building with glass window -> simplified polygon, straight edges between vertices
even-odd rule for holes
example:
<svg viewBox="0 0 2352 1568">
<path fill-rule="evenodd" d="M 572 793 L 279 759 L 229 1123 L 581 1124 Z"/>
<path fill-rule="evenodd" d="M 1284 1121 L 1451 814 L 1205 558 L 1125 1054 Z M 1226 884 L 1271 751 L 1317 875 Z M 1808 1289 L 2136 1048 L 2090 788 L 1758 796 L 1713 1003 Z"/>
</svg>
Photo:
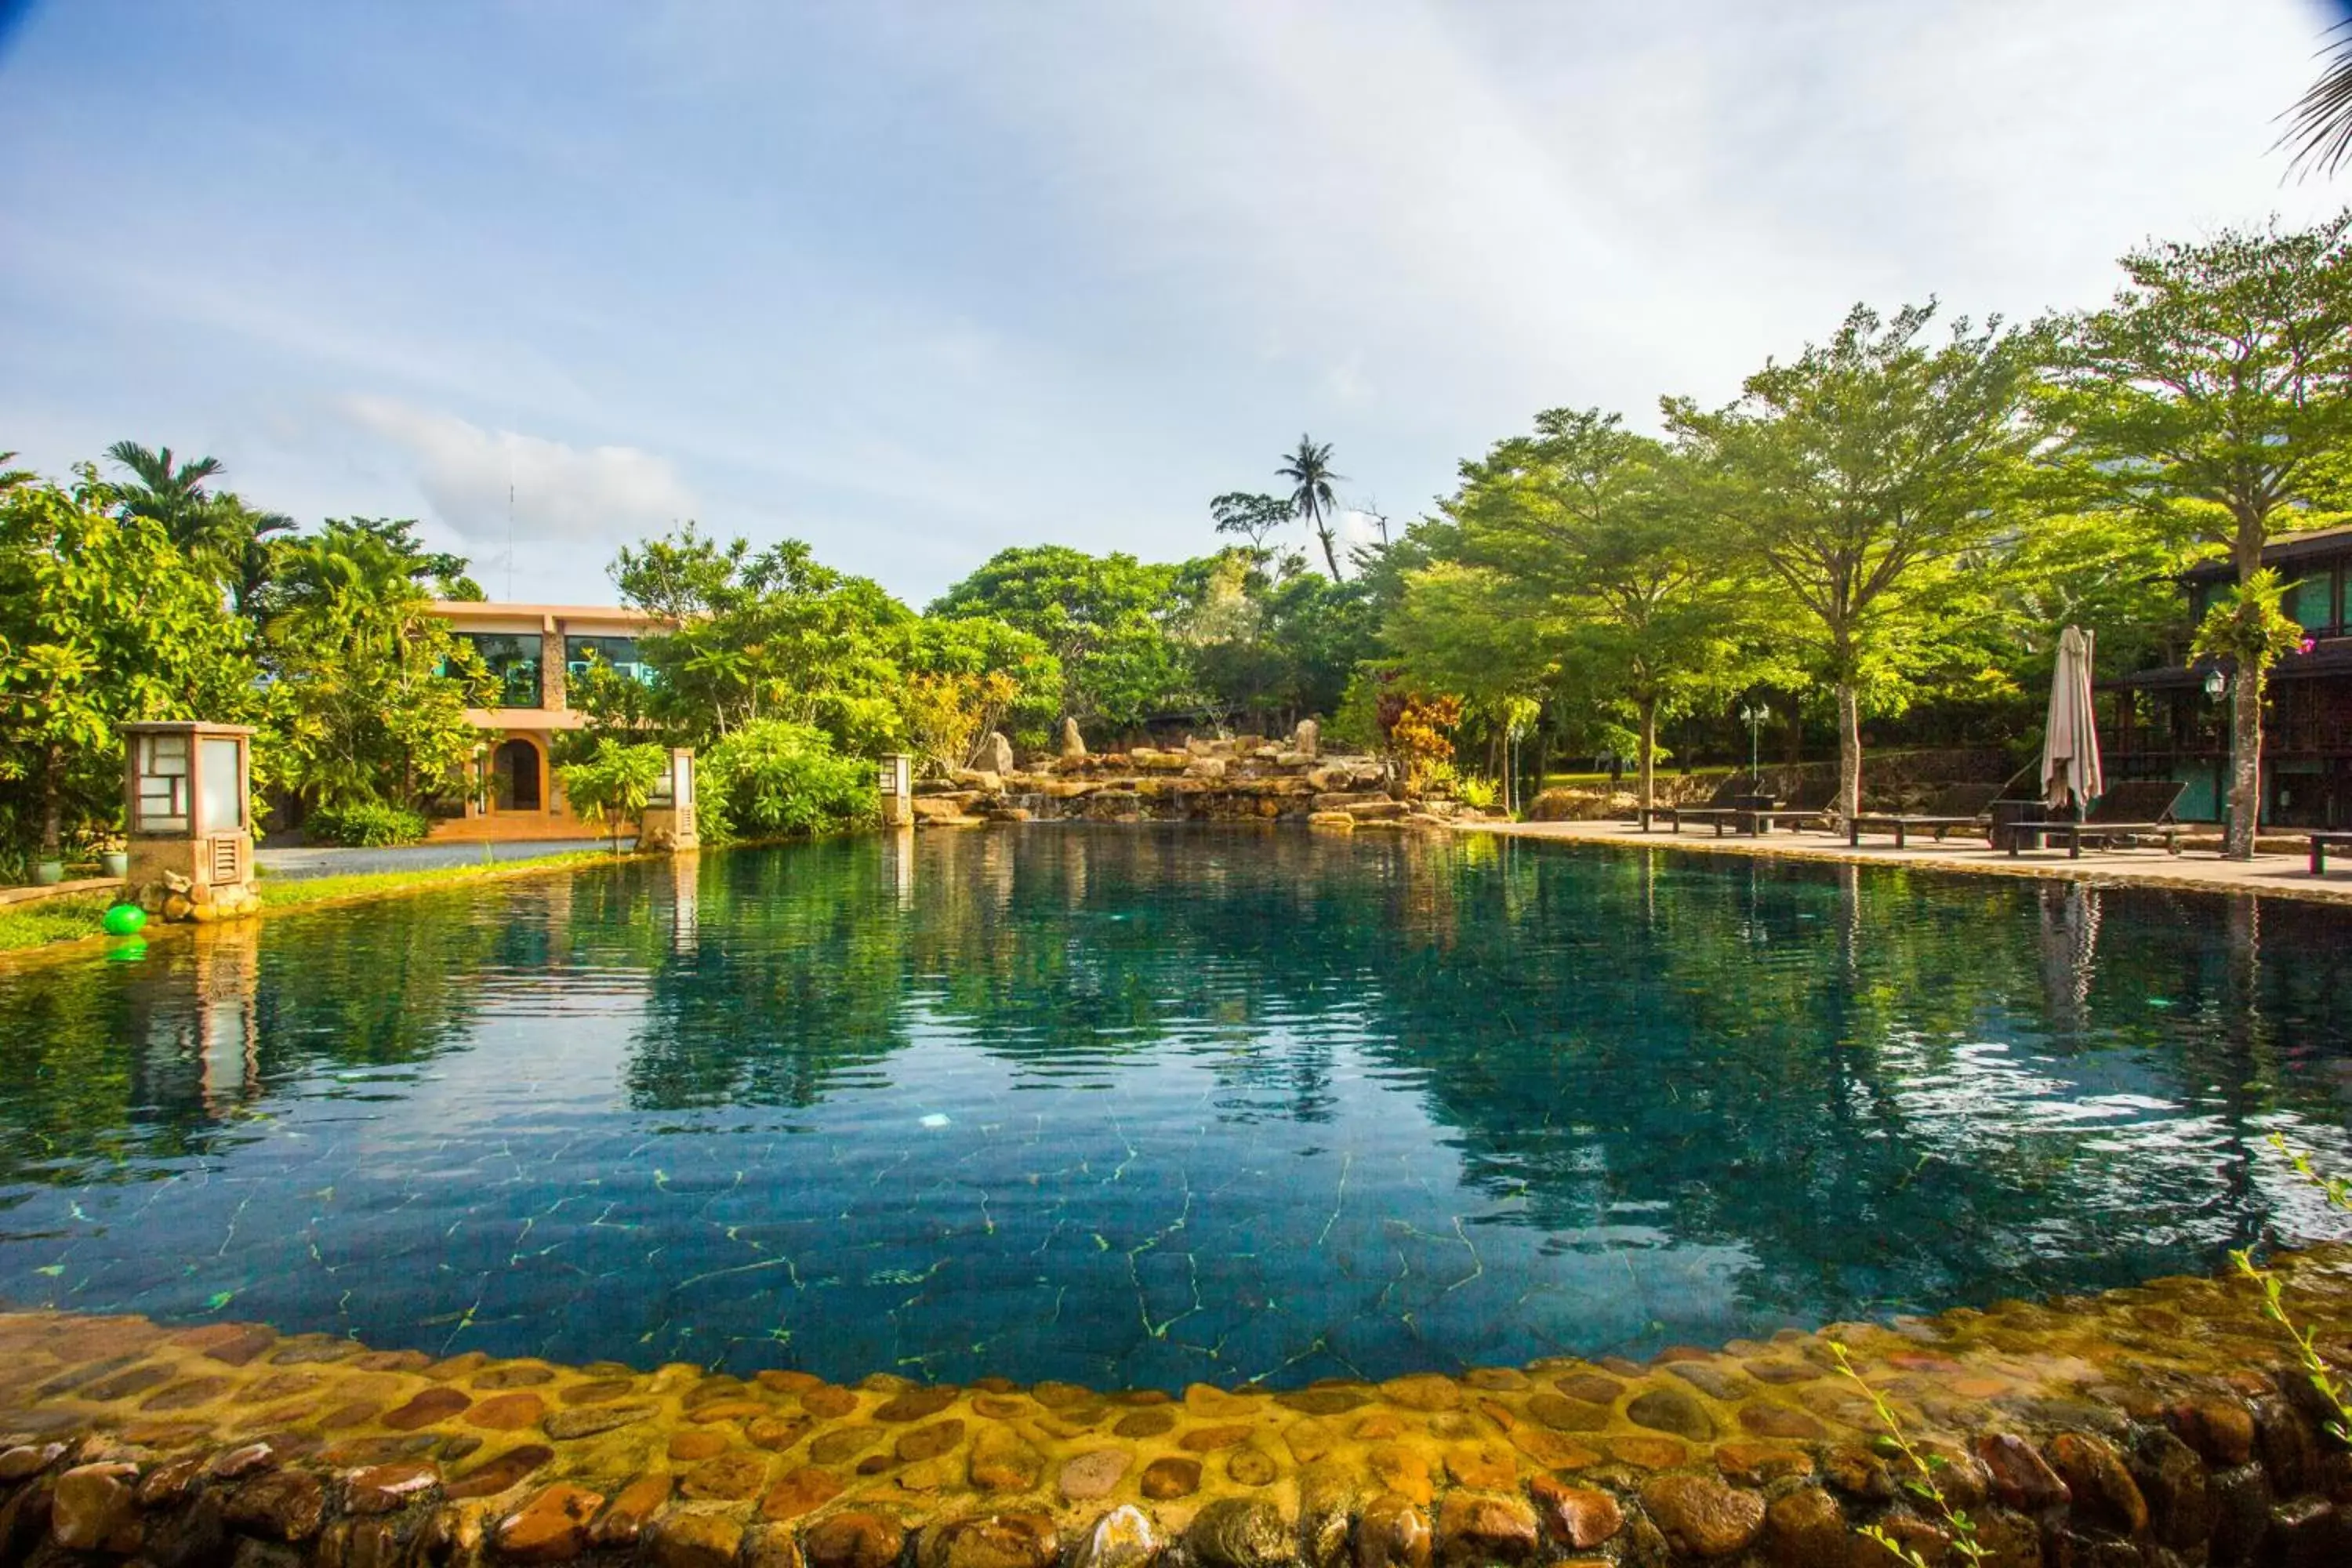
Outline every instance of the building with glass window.
<svg viewBox="0 0 2352 1568">
<path fill-rule="evenodd" d="M 568 837 L 593 833 L 565 804 L 552 764 L 553 740 L 559 732 L 581 728 L 584 720 L 567 701 L 569 688 L 600 660 L 621 677 L 649 681 L 652 671 L 639 658 L 637 638 L 658 624 L 644 613 L 618 607 L 558 605 L 437 600 L 433 609 L 474 647 L 500 686 L 494 706 L 467 710 L 467 720 L 483 733 L 467 782 L 462 814 L 436 824 L 436 838 Z"/>
<path fill-rule="evenodd" d="M 2285 535 L 2266 547 L 2262 560 L 2287 584 L 2281 608 L 2305 630 L 2305 645 L 2272 669 L 2263 720 L 2262 824 L 2286 828 L 2352 826 L 2352 525 Z M 2219 821 L 2226 795 L 2231 703 L 2235 698 L 2234 672 L 2206 662 L 2166 662 L 2108 683 L 2111 721 L 2103 728 L 2103 748 L 2108 777 L 2170 777 L 2188 784 L 2179 812 L 2184 819 Z M 2182 576 L 2191 627 L 2235 585 L 2235 569 L 2224 559 L 2200 564 Z"/>
</svg>

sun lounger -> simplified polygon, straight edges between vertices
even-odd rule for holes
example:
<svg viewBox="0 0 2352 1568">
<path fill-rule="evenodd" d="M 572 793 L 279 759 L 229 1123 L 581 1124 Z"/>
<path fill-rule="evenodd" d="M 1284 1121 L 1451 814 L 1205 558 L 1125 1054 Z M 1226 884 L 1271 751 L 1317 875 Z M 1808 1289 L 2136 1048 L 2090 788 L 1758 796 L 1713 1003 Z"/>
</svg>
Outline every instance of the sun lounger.
<svg viewBox="0 0 2352 1568">
<path fill-rule="evenodd" d="M 1892 833 L 1896 849 L 1904 848 L 1911 833 L 1931 833 L 1939 844 L 1950 831 L 1984 831 L 1992 803 L 2001 795 L 2005 784 L 1955 784 L 1946 785 L 1920 813 L 1859 813 L 1848 823 L 1849 846 L 1858 846 L 1863 833 Z"/>
<path fill-rule="evenodd" d="M 1651 821 L 1663 816 L 1673 832 L 1678 833 L 1684 821 L 1714 822 L 1718 837 L 1745 814 L 1752 814 L 1757 808 L 1753 803 L 1765 797 L 1759 781 L 1750 776 L 1734 774 L 1725 780 L 1704 806 L 1657 806 L 1648 815 Z M 1645 820 L 1643 831 L 1649 830 Z"/>
<path fill-rule="evenodd" d="M 2008 825 L 2009 853 L 2015 858 L 2022 847 L 2042 847 L 2047 839 L 2063 841 L 2072 858 L 2079 858 L 2083 842 L 2107 843 L 2138 837 L 2160 837 L 2168 853 L 2179 854 L 2179 838 L 2185 830 L 2172 815 L 2187 784 L 2170 780 L 2130 780 L 2113 784 L 2080 820 L 2023 821 Z"/>
</svg>

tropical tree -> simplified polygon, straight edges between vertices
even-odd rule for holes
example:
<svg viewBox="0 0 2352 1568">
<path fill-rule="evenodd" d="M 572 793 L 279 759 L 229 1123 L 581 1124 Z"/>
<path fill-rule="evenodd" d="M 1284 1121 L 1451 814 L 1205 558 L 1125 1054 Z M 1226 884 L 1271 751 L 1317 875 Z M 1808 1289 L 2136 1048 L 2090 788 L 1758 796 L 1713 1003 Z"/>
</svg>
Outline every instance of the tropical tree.
<svg viewBox="0 0 2352 1568">
<path fill-rule="evenodd" d="M 1537 416 L 1535 434 L 1499 442 L 1483 460 L 1463 464 L 1463 487 L 1444 509 L 1457 528 L 1450 551 L 1490 584 L 1483 604 L 1456 617 L 1522 631 L 1565 676 L 1572 692 L 1632 721 L 1642 806 L 1653 805 L 1659 723 L 1741 676 L 1753 595 L 1742 593 L 1699 527 L 1686 462 L 1659 441 L 1625 431 L 1617 415 L 1558 408 Z M 1407 602 L 1452 584 L 1453 579 L 1429 571 L 1415 576 Z"/>
<path fill-rule="evenodd" d="M 1129 729 L 1161 712 L 1195 706 L 1195 692 L 1184 649 L 1171 635 L 1171 624 L 1189 608 L 1177 567 L 1142 563 L 1125 552 L 1097 556 L 1066 547 L 1049 545 L 1003 550 L 931 604 L 929 615 L 940 618 L 994 617 L 1038 639 L 1056 662 L 1063 680 L 1062 712 L 1081 721 Z"/>
<path fill-rule="evenodd" d="M 640 823 L 670 761 L 663 747 L 649 743 L 626 743 L 609 734 L 599 739 L 592 754 L 583 761 L 561 766 L 557 771 L 567 800 L 590 825 L 610 823 L 613 851 L 617 854 L 623 823 Z"/>
<path fill-rule="evenodd" d="M 415 808 L 458 780 L 479 738 L 465 710 L 489 704 L 497 685 L 473 647 L 431 610 L 431 596 L 419 579 L 436 566 L 400 543 L 405 532 L 365 520 L 330 520 L 320 533 L 286 543 L 264 638 L 274 714 L 268 751 L 286 785 L 310 803 L 339 807 L 374 800 Z"/>
<path fill-rule="evenodd" d="M 1979 330 L 1962 318 L 1940 348 L 1922 342 L 1935 307 L 1906 307 L 1889 319 L 1858 305 L 1830 341 L 1748 376 L 1739 401 L 1706 412 L 1685 398 L 1665 400 L 1666 421 L 1705 468 L 1692 493 L 1714 521 L 1724 559 L 1779 586 L 1796 613 L 1791 623 L 1812 664 L 1833 688 L 1840 744 L 1838 810 L 1850 817 L 1859 807 L 1864 705 L 1898 707 L 1945 652 L 1967 595 L 1987 590 L 1988 547 L 2000 531 L 2000 505 L 2032 441 L 2020 415 L 2029 371 L 2020 341 L 1993 321 Z"/>
<path fill-rule="evenodd" d="M 120 494 L 84 466 L 69 486 L 42 482 L 14 469 L 0 475 L 0 833 L 18 853 L 37 846 L 45 857 L 57 857 L 68 832 L 119 826 L 122 760 L 120 726 L 128 721 L 196 718 L 233 721 L 252 718 L 258 705 L 257 672 L 246 624 L 221 615 L 217 589 L 190 565 L 158 521 L 126 510 Z"/>
<path fill-rule="evenodd" d="M 2298 99 L 2288 113 L 2288 126 L 2278 145 L 2292 147 L 2291 167 L 2333 176 L 2352 153 L 2352 18 L 2330 29 L 2336 39 L 2329 47 L 2330 60 L 2316 81 Z"/>
<path fill-rule="evenodd" d="M 2329 521 L 2352 448 L 2352 209 L 2306 229 L 2225 230 L 2203 241 L 2152 243 L 2122 258 L 2127 281 L 2106 307 L 2046 323 L 2050 364 L 2042 407 L 2062 462 L 2092 502 L 2139 510 L 2175 540 L 2226 549 L 2242 589 L 2262 570 L 2263 547 L 2279 533 Z M 2250 858 L 2260 812 L 2261 703 L 2242 700 L 2233 705 L 2227 856 Z"/>
<path fill-rule="evenodd" d="M 1228 492 L 1213 498 L 1209 506 L 1217 533 L 1246 537 L 1252 554 L 1262 561 L 1270 554 L 1266 541 L 1277 531 L 1293 521 L 1296 515 L 1292 502 L 1279 497 L 1262 493 Z"/>
<path fill-rule="evenodd" d="M 1292 516 L 1305 520 L 1321 545 L 1332 580 L 1340 581 L 1334 532 L 1329 521 L 1338 506 L 1332 482 L 1345 479 L 1330 468 L 1331 443 L 1316 444 L 1303 433 L 1297 447 L 1275 472 L 1292 485 L 1290 503 Z"/>
<path fill-rule="evenodd" d="M 173 544 L 229 592 L 235 610 L 243 616 L 255 615 L 271 572 L 273 536 L 289 532 L 298 526 L 290 516 L 252 509 L 232 492 L 208 490 L 206 485 L 226 471 L 219 459 L 210 457 L 177 462 L 170 447 L 152 449 L 125 439 L 108 447 L 106 457 L 130 472 L 131 480 L 120 492 L 125 512 L 161 523 Z"/>
</svg>

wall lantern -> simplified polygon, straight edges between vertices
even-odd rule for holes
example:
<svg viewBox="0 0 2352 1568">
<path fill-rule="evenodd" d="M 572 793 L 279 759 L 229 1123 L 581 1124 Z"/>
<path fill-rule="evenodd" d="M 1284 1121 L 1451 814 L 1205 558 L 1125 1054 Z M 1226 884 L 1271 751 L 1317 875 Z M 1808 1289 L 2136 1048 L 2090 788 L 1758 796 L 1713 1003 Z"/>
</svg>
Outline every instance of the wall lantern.
<svg viewBox="0 0 2352 1568">
<path fill-rule="evenodd" d="M 2227 674 L 2217 666 L 2210 670 L 2204 678 L 2203 689 L 2208 698 L 2218 701 L 2227 691 L 2229 683 Z"/>
<path fill-rule="evenodd" d="M 248 816 L 250 727 L 188 721 L 129 723 L 121 727 L 126 742 L 125 814 L 129 858 L 127 879 L 132 896 L 143 908 L 168 920 L 212 921 L 254 913 L 259 906 L 253 884 L 253 843 Z"/>
</svg>

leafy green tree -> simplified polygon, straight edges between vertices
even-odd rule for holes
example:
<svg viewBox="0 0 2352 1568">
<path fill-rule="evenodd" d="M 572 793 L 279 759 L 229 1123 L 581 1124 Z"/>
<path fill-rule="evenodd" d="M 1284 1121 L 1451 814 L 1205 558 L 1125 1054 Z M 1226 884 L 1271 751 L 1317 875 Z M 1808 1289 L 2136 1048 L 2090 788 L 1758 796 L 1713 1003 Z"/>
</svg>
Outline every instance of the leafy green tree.
<svg viewBox="0 0 2352 1568">
<path fill-rule="evenodd" d="M 667 751 L 659 745 L 647 743 L 627 744 L 608 734 L 599 739 L 592 754 L 583 761 L 560 766 L 557 770 L 566 798 L 583 819 L 592 825 L 610 823 L 613 851 L 617 854 L 623 823 L 639 824 L 670 762 Z"/>
<path fill-rule="evenodd" d="M 0 485 L 0 830 L 19 854 L 36 846 L 45 857 L 59 855 L 67 833 L 119 828 L 122 761 L 120 724 L 127 721 L 173 718 L 238 721 L 256 715 L 257 675 L 245 623 L 221 615 L 218 590 L 173 544 L 162 522 L 123 508 L 120 495 L 85 466 L 70 486 L 38 481 L 13 470 Z"/>
<path fill-rule="evenodd" d="M 1062 710 L 1072 718 L 1120 729 L 1135 726 L 1156 714 L 1193 705 L 1195 694 L 1182 647 L 1171 637 L 1169 621 L 1183 612 L 1177 568 L 1142 563 L 1123 552 L 1097 557 L 1067 547 L 1051 545 L 1003 551 L 934 602 L 929 612 L 938 617 L 992 616 L 1037 638 L 1057 662 L 1063 679 Z"/>
<path fill-rule="evenodd" d="M 413 807 L 457 783 L 479 738 L 465 710 L 489 704 L 497 685 L 472 647 L 431 610 L 431 597 L 418 579 L 436 568 L 402 542 L 406 533 L 356 521 L 330 520 L 319 533 L 286 544 L 265 636 L 274 717 L 271 752 L 284 784 L 312 805 L 343 805 L 374 800 Z"/>
<path fill-rule="evenodd" d="M 1260 493 L 1229 492 L 1213 498 L 1209 506 L 1217 533 L 1244 537 L 1253 554 L 1262 560 L 1270 554 L 1267 540 L 1296 518 L 1292 503 L 1280 497 Z"/>
<path fill-rule="evenodd" d="M 1537 416 L 1535 433 L 1498 443 L 1483 460 L 1464 464 L 1462 488 L 1444 509 L 1458 531 L 1452 548 L 1482 576 L 1486 590 L 1457 611 L 1457 618 L 1520 628 L 1580 693 L 1632 721 L 1642 805 L 1653 805 L 1659 722 L 1757 673 L 1742 654 L 1756 637 L 1747 607 L 1751 602 L 1694 521 L 1697 510 L 1682 459 L 1662 443 L 1624 430 L 1617 415 L 1557 408 Z M 1440 589 L 1459 597 L 1460 579 L 1426 573 L 1415 577 L 1406 603 Z"/>
<path fill-rule="evenodd" d="M 2263 547 L 2279 533 L 2330 521 L 2352 445 L 2352 209 L 2306 229 L 2225 230 L 2202 241 L 2151 244 L 2122 258 L 2127 281 L 2108 306 L 2047 323 L 2051 364 L 2042 408 L 2061 462 L 2092 499 L 2148 514 L 2174 539 L 2225 548 L 2242 588 L 2261 571 Z M 2227 856 L 2251 858 L 2260 809 L 2261 703 L 2241 700 L 2233 708 Z"/>
<path fill-rule="evenodd" d="M 1320 544 L 1333 582 L 1340 580 L 1334 533 L 1329 521 L 1338 507 L 1332 482 L 1345 479 L 1330 468 L 1331 443 L 1316 444 L 1304 433 L 1295 452 L 1286 456 L 1276 473 L 1292 485 L 1290 502 L 1293 516 L 1305 520 Z"/>
<path fill-rule="evenodd" d="M 1668 424 L 1708 470 L 1695 492 L 1714 518 L 1726 558 L 1784 591 L 1809 660 L 1834 688 L 1840 743 L 1839 811 L 1857 811 L 1862 771 L 1861 716 L 1865 703 L 1896 706 L 1948 648 L 1947 635 L 1968 595 L 1989 588 L 1981 570 L 2031 437 L 2020 415 L 2029 371 L 2019 340 L 1992 322 L 1977 331 L 1963 318 L 1941 348 L 1921 342 L 1934 307 L 1907 307 L 1890 319 L 1857 305 L 1830 341 L 1748 377 L 1741 400 L 1711 413 L 1683 398 L 1665 401 Z"/>
</svg>

